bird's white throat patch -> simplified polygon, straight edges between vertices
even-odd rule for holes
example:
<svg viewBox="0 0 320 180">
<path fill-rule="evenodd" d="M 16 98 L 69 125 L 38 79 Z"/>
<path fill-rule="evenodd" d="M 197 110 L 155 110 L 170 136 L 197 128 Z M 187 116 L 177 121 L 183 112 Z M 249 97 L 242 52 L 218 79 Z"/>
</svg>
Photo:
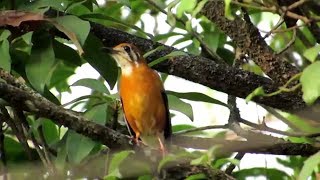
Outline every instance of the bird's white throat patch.
<svg viewBox="0 0 320 180">
<path fill-rule="evenodd" d="M 126 76 L 133 74 L 132 73 L 132 68 L 134 68 L 130 65 L 124 65 L 126 66 L 122 66 L 121 69 L 121 73 Z"/>
</svg>

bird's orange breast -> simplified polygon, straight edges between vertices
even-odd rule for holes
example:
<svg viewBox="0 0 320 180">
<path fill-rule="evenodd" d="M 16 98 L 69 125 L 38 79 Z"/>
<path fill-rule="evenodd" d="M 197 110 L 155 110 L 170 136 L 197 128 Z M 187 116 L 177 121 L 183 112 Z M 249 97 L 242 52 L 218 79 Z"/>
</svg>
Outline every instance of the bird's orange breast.
<svg viewBox="0 0 320 180">
<path fill-rule="evenodd" d="M 136 134 L 147 135 L 154 135 L 163 132 L 166 121 L 166 111 L 164 103 L 161 92 L 163 91 L 163 86 L 158 74 L 150 68 L 145 64 L 140 64 L 133 67 L 131 73 L 129 74 L 122 75 L 120 81 L 120 95 L 122 100 L 125 116 L 129 124 L 133 130 Z"/>
</svg>

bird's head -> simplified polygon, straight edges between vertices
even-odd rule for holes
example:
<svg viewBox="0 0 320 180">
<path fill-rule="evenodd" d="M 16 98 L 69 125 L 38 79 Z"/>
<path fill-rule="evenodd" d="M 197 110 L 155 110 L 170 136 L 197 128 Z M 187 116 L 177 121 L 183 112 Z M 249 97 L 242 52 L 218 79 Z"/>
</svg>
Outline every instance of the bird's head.
<svg viewBox="0 0 320 180">
<path fill-rule="evenodd" d="M 117 62 L 121 68 L 123 72 L 127 70 L 131 70 L 133 67 L 138 66 L 143 63 L 144 64 L 146 63 L 140 51 L 137 47 L 132 44 L 126 43 L 122 43 L 118 45 L 109 50 L 112 56 Z"/>
</svg>

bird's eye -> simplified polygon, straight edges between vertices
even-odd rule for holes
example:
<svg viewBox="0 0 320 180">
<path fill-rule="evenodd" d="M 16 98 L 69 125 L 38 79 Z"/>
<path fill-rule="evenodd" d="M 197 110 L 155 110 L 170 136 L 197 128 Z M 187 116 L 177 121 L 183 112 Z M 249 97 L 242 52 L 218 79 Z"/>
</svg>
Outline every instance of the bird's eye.
<svg viewBox="0 0 320 180">
<path fill-rule="evenodd" d="M 129 55 L 130 51 L 130 47 L 128 46 L 124 46 L 123 48 Z"/>
</svg>

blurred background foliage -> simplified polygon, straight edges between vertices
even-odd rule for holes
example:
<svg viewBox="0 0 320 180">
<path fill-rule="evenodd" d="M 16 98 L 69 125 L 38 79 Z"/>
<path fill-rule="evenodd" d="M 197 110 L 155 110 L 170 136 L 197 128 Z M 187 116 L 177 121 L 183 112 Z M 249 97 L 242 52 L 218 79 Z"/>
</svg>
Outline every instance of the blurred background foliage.
<svg viewBox="0 0 320 180">
<path fill-rule="evenodd" d="M 116 86 L 119 70 L 112 58 L 101 50 L 102 41 L 90 33 L 90 21 L 121 30 L 141 37 L 173 46 L 185 52 L 210 58 L 212 54 L 216 54 L 229 64 L 233 64 L 236 48 L 232 41 L 210 21 L 199 13 L 206 1 L 186 0 L 112 0 L 108 1 L 100 0 L 1 0 L 0 5 L 1 11 L 14 10 L 43 13 L 51 9 L 66 13 L 67 16 L 52 17 L 47 22 L 28 32 L 14 32 L 2 27 L 0 31 L 0 67 L 23 79 L 27 84 L 48 99 L 58 105 L 81 112 L 87 118 L 97 123 L 112 127 L 125 127 Z M 4 147 L 6 166 L 12 179 L 33 179 L 34 177 L 45 178 L 50 176 L 48 168 L 54 168 L 56 173 L 63 177 L 77 178 L 84 177 L 103 177 L 107 179 L 114 179 L 126 176 L 141 176 L 140 179 L 151 179 L 151 169 L 142 161 L 129 161 L 134 151 L 124 151 L 111 155 L 108 148 L 103 145 L 66 128 L 58 126 L 50 120 L 26 113 L 26 119 L 31 128 L 24 133 L 28 143 L 30 152 L 26 152 L 26 147 L 16 135 L 15 131 L 7 124 L 2 122 L 2 134 L 4 141 Z M 301 81 L 304 92 L 304 100 L 311 105 L 320 95 L 319 70 L 319 54 L 320 48 L 308 27 L 302 26 L 297 30 L 294 44 L 281 55 L 302 70 Z M 299 156 L 277 158 L 278 165 L 286 168 L 253 167 L 236 169 L 232 175 L 237 179 L 245 179 L 249 177 L 264 177 L 268 179 L 293 179 L 311 176 L 313 180 L 317 177 L 319 163 L 309 163 L 319 161 L 319 153 L 310 160 Z M 187 93 L 168 91 L 169 103 L 172 117 L 182 113 L 190 122 L 194 120 L 194 110 L 193 102 L 204 102 L 223 106 L 228 106 L 216 97 L 216 93 L 195 92 L 191 89 Z M 160 162 L 158 168 L 169 162 L 181 159 L 192 159 L 192 164 L 203 164 L 212 168 L 224 170 L 230 163 L 240 166 L 240 161 L 232 158 L 233 154 L 226 155 L 222 157 L 214 155 L 214 149 L 207 152 L 191 151 L 184 151 L 171 155 Z M 314 133 L 319 132 L 319 124 L 313 121 L 307 121 L 293 115 L 279 112 L 286 125 L 284 131 L 297 131 L 305 133 Z M 281 16 L 261 10 L 249 8 L 248 12 L 252 21 L 261 31 L 265 36 L 275 25 Z M 275 52 L 281 52 L 293 37 L 293 31 L 284 31 L 266 36 L 266 41 Z M 99 72 L 99 76 L 94 78 L 86 77 L 71 83 L 70 77 L 76 74 L 76 69 L 87 64 Z M 190 136 L 234 138 L 234 134 L 227 130 L 213 132 L 201 131 L 189 133 Z M 264 75 L 261 69 L 250 60 L 241 63 L 241 68 L 259 75 Z M 40 159 L 43 158 L 33 144 L 34 140 L 46 144 L 40 150 L 44 150 L 50 160 L 49 164 L 42 165 Z M 194 128 L 195 124 L 173 122 L 173 132 L 179 132 Z M 227 17 L 240 16 L 239 6 L 232 5 L 226 9 Z M 1 113 L 11 117 L 14 110 L 1 100 Z M 313 143 L 317 140 L 303 137 L 288 137 L 292 142 Z M 276 1 L 248 1 L 247 4 L 254 3 L 267 7 L 274 5 Z M 82 95 L 81 89 L 77 92 L 71 91 L 71 87 L 85 87 L 90 89 L 90 94 Z M 79 95 L 67 102 L 62 98 L 64 93 Z M 55 27 L 69 38 L 63 38 L 52 33 Z M 265 121 L 279 121 L 267 112 Z M 286 30 L 286 25 L 282 24 L 278 29 Z M 189 179 L 200 179 L 204 176 L 194 176 Z M 167 74 L 161 74 L 163 81 L 167 79 Z M 183 55 L 183 53 L 176 53 L 171 56 Z M 134 167 L 134 172 L 128 171 Z M 227 5 L 232 1 L 226 1 Z"/>
</svg>

